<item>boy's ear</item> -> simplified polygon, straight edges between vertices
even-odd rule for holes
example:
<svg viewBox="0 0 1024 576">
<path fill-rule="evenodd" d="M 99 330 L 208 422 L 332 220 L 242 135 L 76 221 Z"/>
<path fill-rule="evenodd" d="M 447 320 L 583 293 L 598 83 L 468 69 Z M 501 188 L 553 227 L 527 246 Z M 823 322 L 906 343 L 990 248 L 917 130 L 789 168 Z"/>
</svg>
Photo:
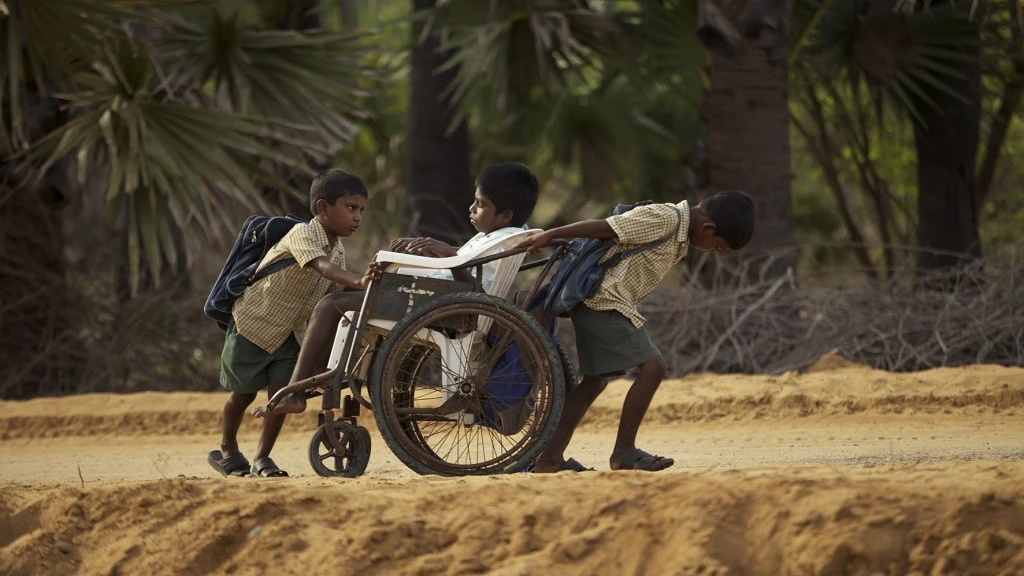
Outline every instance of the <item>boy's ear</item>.
<svg viewBox="0 0 1024 576">
<path fill-rule="evenodd" d="M 510 223 L 514 216 L 514 213 L 512 209 L 507 209 L 498 214 L 498 217 L 507 224 Z"/>
</svg>

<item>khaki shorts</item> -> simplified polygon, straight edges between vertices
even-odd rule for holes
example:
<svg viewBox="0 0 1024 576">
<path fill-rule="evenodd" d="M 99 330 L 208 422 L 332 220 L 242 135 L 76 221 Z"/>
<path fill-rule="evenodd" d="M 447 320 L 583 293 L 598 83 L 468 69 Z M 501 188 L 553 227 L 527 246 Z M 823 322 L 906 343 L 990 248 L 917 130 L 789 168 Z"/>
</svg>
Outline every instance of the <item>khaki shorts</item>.
<svg viewBox="0 0 1024 576">
<path fill-rule="evenodd" d="M 269 379 L 289 381 L 297 361 L 300 346 L 292 334 L 274 353 L 268 353 L 238 333 L 235 325 L 232 321 L 228 327 L 221 358 L 221 369 L 220 380 L 221 386 L 230 391 L 245 394 L 254 394 L 267 387 Z"/>
<path fill-rule="evenodd" d="M 650 338 L 645 329 L 635 327 L 629 319 L 618 311 L 596 311 L 581 304 L 570 311 L 570 318 L 574 327 L 576 338 L 576 346 L 582 375 L 594 377 L 610 377 L 623 375 L 627 369 L 637 366 L 660 356 L 660 351 Z"/>
</svg>

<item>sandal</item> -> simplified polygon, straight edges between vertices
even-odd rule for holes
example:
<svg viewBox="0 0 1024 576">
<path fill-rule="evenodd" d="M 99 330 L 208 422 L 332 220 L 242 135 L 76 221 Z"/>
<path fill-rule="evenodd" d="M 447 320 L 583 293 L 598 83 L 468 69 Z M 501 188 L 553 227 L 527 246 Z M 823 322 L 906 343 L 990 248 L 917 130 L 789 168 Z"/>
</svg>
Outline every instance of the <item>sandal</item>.
<svg viewBox="0 0 1024 576">
<path fill-rule="evenodd" d="M 585 472 L 592 471 L 596 470 L 593 468 L 588 468 L 583 465 L 574 459 L 570 458 L 565 461 L 559 471 Z"/>
<path fill-rule="evenodd" d="M 659 471 L 671 467 L 674 463 L 673 459 L 650 454 L 640 449 L 635 449 L 622 458 L 619 465 L 618 470 L 630 470 Z"/>
<path fill-rule="evenodd" d="M 558 472 L 568 471 L 577 472 L 584 472 L 595 471 L 595 469 L 586 467 L 571 457 L 563 463 Z M 534 473 L 535 463 L 531 463 L 523 469 L 523 473 Z"/>
<path fill-rule="evenodd" d="M 208 457 L 208 463 L 218 472 L 224 476 L 244 477 L 249 475 L 250 465 L 249 461 L 240 453 L 236 452 L 225 458 L 220 450 L 214 450 L 209 452 Z"/>
<path fill-rule="evenodd" d="M 279 478 L 288 477 L 288 473 L 279 468 L 270 457 L 267 457 L 258 459 L 253 462 L 251 473 L 253 476 L 261 478 Z"/>
</svg>

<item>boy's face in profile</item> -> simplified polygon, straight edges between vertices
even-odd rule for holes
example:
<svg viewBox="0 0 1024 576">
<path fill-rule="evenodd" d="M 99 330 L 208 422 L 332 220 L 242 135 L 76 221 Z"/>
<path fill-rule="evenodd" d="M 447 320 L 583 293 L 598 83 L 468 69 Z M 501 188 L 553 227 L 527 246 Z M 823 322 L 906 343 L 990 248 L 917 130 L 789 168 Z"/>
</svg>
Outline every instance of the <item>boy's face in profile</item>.
<svg viewBox="0 0 1024 576">
<path fill-rule="evenodd" d="M 317 202 L 317 217 L 328 233 L 338 237 L 349 237 L 357 231 L 360 225 L 362 214 L 365 209 L 367 198 L 357 194 L 349 194 L 337 198 L 333 205 L 322 199 Z"/>
<path fill-rule="evenodd" d="M 508 226 L 511 221 L 513 215 L 511 210 L 505 210 L 499 213 L 496 206 L 477 188 L 474 194 L 474 201 L 469 210 L 469 215 L 471 222 L 476 230 L 486 234 Z"/>
</svg>

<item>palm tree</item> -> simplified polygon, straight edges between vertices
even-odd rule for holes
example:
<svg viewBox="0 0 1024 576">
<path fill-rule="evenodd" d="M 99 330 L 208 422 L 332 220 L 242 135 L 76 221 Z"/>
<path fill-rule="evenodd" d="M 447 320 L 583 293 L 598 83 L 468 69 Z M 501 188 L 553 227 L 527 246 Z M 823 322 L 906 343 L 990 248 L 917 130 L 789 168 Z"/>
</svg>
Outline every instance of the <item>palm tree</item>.
<svg viewBox="0 0 1024 576">
<path fill-rule="evenodd" d="M 450 90 L 458 109 L 458 119 L 469 118 L 477 145 L 476 163 L 499 160 L 527 160 L 539 167 L 548 199 L 561 202 L 561 208 L 534 224 L 549 225 L 586 215 L 599 215 L 615 202 L 645 198 L 678 199 L 690 179 L 680 158 L 700 133 L 695 114 L 704 50 L 694 38 L 678 40 L 678 25 L 694 27 L 696 12 L 681 5 L 670 9 L 652 1 L 623 4 L 606 2 L 597 7 L 580 0 L 482 2 L 455 0 L 434 14 L 453 52 L 447 66 L 459 69 Z M 666 55 L 662 45 L 667 37 L 687 50 Z"/>
<path fill-rule="evenodd" d="M 936 1 L 921 4 L 896 0 L 870 2 L 865 0 L 806 1 L 801 4 L 803 25 L 796 67 L 806 81 L 801 88 L 813 114 L 819 114 L 826 100 L 848 99 L 855 114 L 837 116 L 838 127 L 858 130 L 861 175 L 877 183 L 877 176 L 862 171 L 870 168 L 870 138 L 884 138 L 883 109 L 912 121 L 917 165 L 916 229 L 919 274 L 957 266 L 980 256 L 978 197 L 983 197 L 998 160 L 1006 130 L 993 129 L 985 147 L 980 190 L 977 177 L 983 91 L 982 74 L 1003 73 L 1002 62 L 1013 62 L 999 113 L 1004 126 L 1019 105 L 1024 66 L 1020 59 L 1022 44 L 1016 2 L 996 0 L 981 7 Z M 903 208 L 887 190 L 867 184 L 883 242 L 889 243 L 892 215 Z M 860 241 L 859 226 L 846 216 L 852 240 Z M 813 135 L 801 128 L 807 138 L 828 146 L 825 134 Z M 875 268 L 865 250 L 859 257 L 868 269 Z M 885 252 L 886 267 L 892 267 L 893 254 Z M 836 196 L 844 215 L 848 213 L 837 190 Z"/>
<path fill-rule="evenodd" d="M 455 110 L 447 97 L 448 88 L 458 73 L 457 66 L 443 67 L 450 56 L 450 50 L 443 49 L 437 32 L 428 25 L 430 12 L 438 0 L 413 0 L 414 20 L 411 28 L 412 50 L 411 54 L 407 183 L 413 232 L 417 235 L 430 236 L 458 245 L 468 238 L 472 230 L 467 215 L 468 206 L 472 203 L 473 189 L 470 171 L 469 129 L 464 119 L 455 119 Z"/>
<path fill-rule="evenodd" d="M 105 217 L 80 229 L 118 229 L 126 267 L 126 284 L 132 294 L 147 286 L 159 287 L 165 271 L 208 245 L 209 239 L 234 233 L 239 213 L 270 209 L 260 192 L 268 186 L 300 199 L 303 195 L 291 186 L 291 174 L 312 174 L 312 166 L 329 161 L 356 132 L 366 71 L 361 59 L 364 48 L 357 36 L 319 31 L 302 33 L 266 29 L 257 14 L 226 7 L 152 0 L 46 0 L 0 0 L 0 35 L 6 48 L 0 61 L 0 152 L 2 177 L 9 192 L 3 199 L 3 212 L 27 216 L 5 222 L 4 243 L 16 238 L 20 282 L 5 284 L 4 302 L 46 302 L 35 315 L 20 315 L 15 326 L 5 320 L 5 331 L 17 332 L 29 350 L 41 350 L 72 337 L 64 319 L 63 205 L 71 199 L 88 214 L 95 205 Z M 66 240 L 81 245 L 96 238 L 77 237 Z"/>
<path fill-rule="evenodd" d="M 744 190 L 751 194 L 759 206 L 757 224 L 752 247 L 767 251 L 791 247 L 794 243 L 791 198 L 791 169 L 789 134 L 789 63 L 791 2 L 784 0 L 749 0 L 737 2 L 719 2 L 700 0 L 698 4 L 700 13 L 697 33 L 711 54 L 708 72 L 710 85 L 701 110 L 708 127 L 709 179 L 714 188 Z M 781 258 L 768 274 L 773 275 L 783 272 L 793 261 Z"/>
</svg>

